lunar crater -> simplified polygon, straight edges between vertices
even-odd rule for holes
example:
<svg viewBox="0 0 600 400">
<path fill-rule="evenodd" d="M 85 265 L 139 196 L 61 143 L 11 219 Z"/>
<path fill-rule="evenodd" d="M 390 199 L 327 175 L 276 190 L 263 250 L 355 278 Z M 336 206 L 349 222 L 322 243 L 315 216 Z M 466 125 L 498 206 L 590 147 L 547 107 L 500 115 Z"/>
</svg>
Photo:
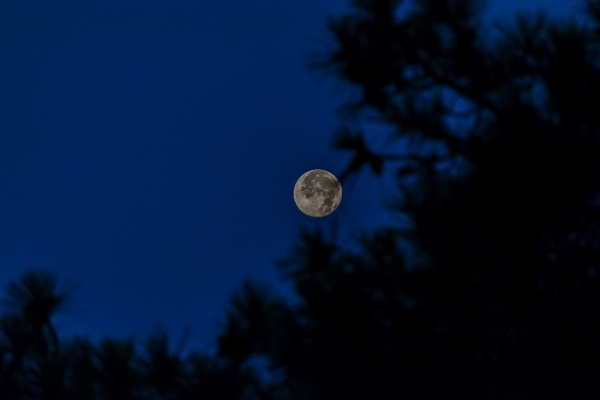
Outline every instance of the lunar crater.
<svg viewBox="0 0 600 400">
<path fill-rule="evenodd" d="M 302 175 L 298 180 L 294 189 L 294 195 L 295 201 L 299 209 L 304 213 L 313 217 L 323 217 L 328 215 L 337 209 L 341 201 L 342 195 L 342 190 L 341 185 L 335 176 L 327 171 L 323 170 L 312 170 Z"/>
</svg>

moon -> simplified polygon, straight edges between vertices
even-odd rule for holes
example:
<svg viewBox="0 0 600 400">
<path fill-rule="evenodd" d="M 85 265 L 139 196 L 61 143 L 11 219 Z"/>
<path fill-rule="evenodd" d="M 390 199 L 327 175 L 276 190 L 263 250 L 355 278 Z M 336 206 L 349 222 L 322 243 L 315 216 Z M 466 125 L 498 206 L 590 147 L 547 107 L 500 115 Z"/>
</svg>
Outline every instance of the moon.
<svg viewBox="0 0 600 400">
<path fill-rule="evenodd" d="M 303 213 L 312 217 L 324 217 L 334 212 L 340 204 L 342 197 L 342 188 L 340 183 L 334 175 L 324 170 L 316 169 L 304 173 L 298 180 L 294 188 L 294 199 L 297 206 Z"/>
</svg>

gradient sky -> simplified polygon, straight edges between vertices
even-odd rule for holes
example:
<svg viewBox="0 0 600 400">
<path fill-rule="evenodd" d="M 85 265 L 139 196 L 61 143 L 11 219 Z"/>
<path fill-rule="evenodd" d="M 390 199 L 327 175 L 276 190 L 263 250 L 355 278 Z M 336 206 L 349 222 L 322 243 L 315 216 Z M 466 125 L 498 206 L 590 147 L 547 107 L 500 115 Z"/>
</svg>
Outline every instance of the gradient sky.
<svg viewBox="0 0 600 400">
<path fill-rule="evenodd" d="M 351 242 L 359 233 L 392 221 L 379 203 L 384 187 L 365 172 L 345 184 L 341 206 L 330 218 L 312 219 L 298 211 L 293 201 L 292 189 L 300 174 L 319 167 L 340 175 L 349 158 L 330 149 L 331 135 L 339 122 L 333 109 L 343 98 L 338 87 L 306 69 L 307 53 L 331 42 L 325 31 L 325 17 L 347 9 L 345 0 L 149 0 L 57 1 L 5 0 L 0 3 L 0 287 L 30 268 L 43 268 L 80 285 L 69 308 L 56 320 L 59 334 L 86 334 L 95 340 L 103 336 L 143 338 L 153 328 L 162 324 L 176 340 L 187 326 L 191 329 L 190 347 L 207 347 L 216 333 L 228 298 L 246 278 L 273 283 L 284 291 L 273 262 L 285 256 L 300 227 L 328 226 L 331 221 L 338 221 L 341 241 Z M 563 0 L 491 0 L 487 18 L 503 18 L 518 10 L 546 9 L 552 16 L 573 15 L 583 3 Z"/>
</svg>

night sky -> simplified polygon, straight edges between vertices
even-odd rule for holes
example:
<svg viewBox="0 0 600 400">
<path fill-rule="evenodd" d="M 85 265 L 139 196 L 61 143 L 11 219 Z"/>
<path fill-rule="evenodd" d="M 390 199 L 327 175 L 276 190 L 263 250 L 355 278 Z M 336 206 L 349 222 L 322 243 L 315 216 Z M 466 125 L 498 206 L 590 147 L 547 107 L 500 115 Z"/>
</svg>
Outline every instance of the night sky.
<svg viewBox="0 0 600 400">
<path fill-rule="evenodd" d="M 273 262 L 285 256 L 301 228 L 327 227 L 337 221 L 339 241 L 350 244 L 362 232 L 395 221 L 380 204 L 387 190 L 366 171 L 344 183 L 343 201 L 333 215 L 319 220 L 303 215 L 293 203 L 293 186 L 305 171 L 319 168 L 341 175 L 349 156 L 331 149 L 331 137 L 340 122 L 334 111 L 348 92 L 305 67 L 311 51 L 326 50 L 332 43 L 325 29 L 326 16 L 347 10 L 346 0 L 155 0 L 51 1 L 5 0 L 0 3 L 0 287 L 29 269 L 45 269 L 57 274 L 61 281 L 80 285 L 69 307 L 55 321 L 61 335 L 85 334 L 95 340 L 103 336 L 143 339 L 150 330 L 162 324 L 176 341 L 186 327 L 192 331 L 189 347 L 207 347 L 217 332 L 228 299 L 245 278 L 268 282 L 285 293 Z M 486 18 L 512 17 L 513 11 L 546 9 L 552 16 L 573 16 L 583 2 L 558 0 L 493 0 Z"/>
</svg>

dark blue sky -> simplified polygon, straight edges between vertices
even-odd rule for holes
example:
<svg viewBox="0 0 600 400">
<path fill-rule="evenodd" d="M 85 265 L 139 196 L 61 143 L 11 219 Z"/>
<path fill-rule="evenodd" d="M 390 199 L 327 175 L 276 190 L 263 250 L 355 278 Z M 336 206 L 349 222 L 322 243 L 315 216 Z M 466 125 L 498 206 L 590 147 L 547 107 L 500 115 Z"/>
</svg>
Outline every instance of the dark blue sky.
<svg viewBox="0 0 600 400">
<path fill-rule="evenodd" d="M 346 10 L 345 0 L 186 0 L 54 1 L 7 0 L 0 3 L 0 286 L 31 268 L 45 268 L 63 279 L 81 283 L 71 306 L 56 322 L 63 335 L 86 334 L 95 339 L 104 336 L 143 338 L 149 330 L 162 323 L 176 339 L 187 325 L 194 332 L 189 346 L 206 346 L 218 330 L 214 321 L 221 317 L 228 298 L 245 278 L 279 283 L 273 261 L 285 256 L 300 227 L 325 226 L 336 219 L 342 240 L 350 241 L 363 231 L 385 224 L 390 218 L 378 203 L 384 189 L 365 172 L 344 185 L 342 206 L 327 219 L 311 219 L 296 209 L 291 191 L 300 174 L 316 167 L 340 174 L 348 158 L 330 149 L 331 135 L 339 121 L 332 111 L 342 98 L 334 85 L 324 82 L 306 68 L 307 52 L 329 42 L 325 29 L 325 16 Z M 552 15 L 573 14 L 582 2 L 538 0 L 494 0 L 489 13 L 490 17 L 510 16 L 514 10 L 546 8 Z"/>
</svg>

